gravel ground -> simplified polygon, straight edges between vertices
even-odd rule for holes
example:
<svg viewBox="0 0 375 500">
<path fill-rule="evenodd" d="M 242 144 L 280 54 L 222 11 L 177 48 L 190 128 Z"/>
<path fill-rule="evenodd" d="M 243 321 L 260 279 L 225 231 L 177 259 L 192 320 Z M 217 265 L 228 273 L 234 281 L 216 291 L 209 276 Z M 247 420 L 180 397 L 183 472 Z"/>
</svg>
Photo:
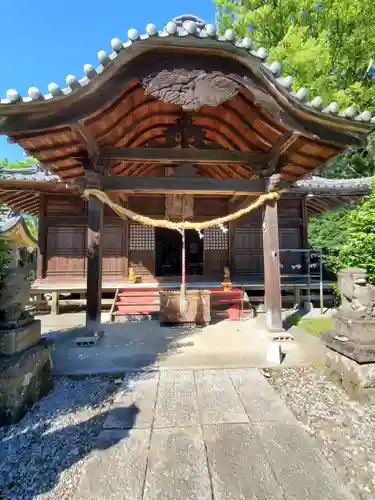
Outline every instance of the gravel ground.
<svg viewBox="0 0 375 500">
<path fill-rule="evenodd" d="M 269 380 L 304 427 L 316 440 L 326 458 L 330 461 L 349 488 L 359 500 L 375 500 L 375 406 L 365 406 L 350 399 L 343 390 L 335 385 L 326 378 L 320 368 L 291 368 L 280 371 L 270 371 L 272 376 Z"/>
<path fill-rule="evenodd" d="M 95 378 L 81 380 L 57 379 L 53 391 L 39 402 L 17 425 L 0 428 L 0 500 L 21 500 L 41 499 L 66 500 L 70 499 L 79 479 L 80 469 L 88 455 L 95 439 L 102 427 L 106 412 L 110 405 L 117 387 L 116 382 L 108 378 Z"/>
</svg>

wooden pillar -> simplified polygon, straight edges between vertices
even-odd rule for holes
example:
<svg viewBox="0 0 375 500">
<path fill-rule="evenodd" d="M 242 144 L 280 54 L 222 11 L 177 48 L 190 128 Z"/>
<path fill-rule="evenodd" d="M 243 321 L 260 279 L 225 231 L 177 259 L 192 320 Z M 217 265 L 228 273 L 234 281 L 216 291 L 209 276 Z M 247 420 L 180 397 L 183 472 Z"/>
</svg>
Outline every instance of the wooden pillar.
<svg viewBox="0 0 375 500">
<path fill-rule="evenodd" d="M 307 249 L 308 247 L 308 218 L 307 205 L 307 201 L 305 197 L 304 196 L 301 200 L 301 217 L 302 221 L 301 236 L 302 248 Z"/>
<path fill-rule="evenodd" d="M 46 212 L 46 198 L 44 194 L 40 194 L 39 203 L 39 212 L 38 235 L 37 264 L 36 275 L 37 280 L 41 280 L 46 277 L 47 247 L 47 235 Z"/>
<path fill-rule="evenodd" d="M 266 309 L 266 322 L 267 326 L 270 331 L 283 331 L 282 320 L 281 293 L 280 266 L 279 243 L 278 214 L 277 201 L 271 203 L 267 203 L 264 208 L 263 217 L 263 242 L 264 264 L 265 307 Z"/>
<path fill-rule="evenodd" d="M 93 196 L 90 196 L 88 202 L 88 219 L 87 242 L 87 296 L 86 319 L 86 327 L 89 333 L 97 336 L 100 332 L 101 318 L 101 299 L 102 277 L 102 250 L 103 216 L 104 208 L 102 202 Z"/>
<path fill-rule="evenodd" d="M 51 295 L 51 314 L 58 315 L 59 313 L 59 292 L 57 291 L 53 291 Z"/>
</svg>

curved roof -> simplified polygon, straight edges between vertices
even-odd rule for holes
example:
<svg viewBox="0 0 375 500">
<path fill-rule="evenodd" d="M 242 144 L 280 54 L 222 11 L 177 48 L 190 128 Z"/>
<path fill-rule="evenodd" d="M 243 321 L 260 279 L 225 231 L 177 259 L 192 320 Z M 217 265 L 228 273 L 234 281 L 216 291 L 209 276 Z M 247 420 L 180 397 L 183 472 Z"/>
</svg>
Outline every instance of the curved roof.
<svg viewBox="0 0 375 500">
<path fill-rule="evenodd" d="M 0 167 L 0 178 L 16 180 L 29 180 L 38 181 L 40 180 L 49 182 L 54 181 L 59 181 L 58 176 L 52 174 L 45 168 L 41 164 L 37 164 L 32 166 L 21 168 L 14 168 Z"/>
<path fill-rule="evenodd" d="M 22 216 L 16 216 L 11 218 L 3 220 L 0 224 L 0 234 L 7 237 L 11 243 L 19 247 L 23 247 L 36 248 L 38 244 L 36 239 L 31 235 L 24 219 Z"/>
<path fill-rule="evenodd" d="M 126 148 L 145 147 L 181 147 L 181 143 L 168 144 L 167 136 L 185 121 L 197 141 L 197 129 L 201 131 L 200 144 L 206 148 L 259 152 L 270 156 L 274 149 L 281 148 L 281 160 L 278 166 L 283 180 L 294 181 L 310 173 L 351 144 L 359 144 L 368 133 L 375 129 L 375 122 L 369 111 L 356 112 L 352 107 L 341 111 L 337 102 L 325 106 L 318 95 L 309 101 L 306 88 L 295 93 L 291 91 L 292 77 L 281 75 L 281 66 L 278 62 L 266 63 L 267 50 L 253 47 L 251 38 L 237 39 L 233 30 L 227 30 L 224 36 L 217 35 L 215 26 L 188 14 L 172 19 L 160 32 L 154 24 L 146 25 L 146 34 L 141 35 L 134 29 L 128 30 L 128 41 L 124 43 L 117 39 L 111 40 L 112 52 L 98 51 L 99 67 L 84 65 L 85 76 L 80 79 L 68 74 L 66 89 L 50 83 L 48 95 L 30 87 L 28 97 L 21 97 L 17 91 L 9 90 L 0 105 L 0 133 L 4 133 L 66 182 L 70 182 L 83 175 L 88 154 L 93 155 L 102 148 L 113 146 Z M 163 175 L 163 165 L 154 161 L 118 161 L 106 163 L 111 175 Z M 260 174 L 255 164 L 247 168 L 240 164 L 199 164 L 199 174 L 210 177 L 253 178 Z M 224 92 L 225 96 L 218 102 L 209 102 L 214 84 L 219 96 Z"/>
<path fill-rule="evenodd" d="M 51 82 L 48 86 L 48 93 L 44 94 L 38 89 L 34 87 L 29 87 L 28 96 L 21 96 L 16 89 L 8 89 L 6 98 L 1 98 L 0 103 L 7 114 L 9 110 L 9 105 L 18 105 L 18 112 L 20 103 L 34 103 L 34 108 L 42 109 L 41 101 L 49 101 L 55 99 L 60 101 L 64 98 L 71 99 L 90 90 L 93 83 L 99 85 L 109 66 L 114 68 L 129 62 L 140 54 L 153 48 L 168 47 L 181 47 L 186 48 L 191 46 L 191 37 L 195 38 L 194 42 L 197 47 L 202 48 L 217 49 L 247 59 L 242 61 L 248 65 L 252 65 L 256 59 L 262 63 L 263 73 L 276 87 L 280 91 L 292 101 L 299 102 L 302 107 L 334 116 L 338 116 L 351 121 L 375 123 L 375 118 L 369 110 L 360 111 L 351 107 L 340 110 L 339 103 L 332 102 L 325 105 L 321 97 L 317 96 L 308 99 L 308 88 L 301 88 L 295 93 L 291 92 L 293 78 L 289 75 L 282 76 L 282 65 L 277 60 L 270 63 L 265 62 L 267 57 L 267 49 L 263 47 L 255 48 L 250 37 L 239 39 L 233 30 L 227 29 L 224 36 L 218 35 L 215 24 L 209 24 L 194 15 L 185 14 L 174 18 L 160 32 L 155 24 L 147 24 L 145 29 L 146 33 L 141 34 L 135 29 L 128 29 L 128 40 L 123 43 L 118 37 L 111 40 L 112 54 L 100 49 L 97 55 L 99 64 L 97 69 L 87 63 L 83 67 L 85 75 L 79 79 L 72 75 L 66 77 L 67 87 L 61 89 L 57 84 Z"/>
</svg>

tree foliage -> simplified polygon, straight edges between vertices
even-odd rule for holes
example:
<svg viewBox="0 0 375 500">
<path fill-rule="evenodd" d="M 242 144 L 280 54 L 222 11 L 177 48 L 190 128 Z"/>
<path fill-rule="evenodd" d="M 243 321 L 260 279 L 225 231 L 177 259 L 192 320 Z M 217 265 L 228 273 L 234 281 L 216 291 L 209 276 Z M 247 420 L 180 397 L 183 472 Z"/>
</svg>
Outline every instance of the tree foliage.
<svg viewBox="0 0 375 500">
<path fill-rule="evenodd" d="M 0 271 L 9 264 L 11 256 L 11 247 L 7 239 L 1 233 L 0 238 Z"/>
<path fill-rule="evenodd" d="M 217 7 L 217 20 L 221 33 L 231 27 L 239 37 L 251 36 L 255 46 L 269 49 L 268 62 L 279 61 L 283 66 L 283 74 L 293 75 L 293 91 L 305 86 L 308 90 L 310 99 L 318 95 L 322 96 L 326 104 L 335 101 L 339 103 L 341 109 L 350 106 L 360 110 L 375 108 L 375 53 L 375 8 L 372 0 L 214 0 Z M 309 241 L 312 246 L 324 248 L 328 266 L 336 272 L 345 266 L 361 266 L 367 268 L 371 279 L 375 283 L 375 196 L 374 194 L 355 207 L 346 207 L 340 211 L 325 213 L 309 220 Z M 371 136 L 364 147 L 359 149 L 349 149 L 329 162 L 317 175 L 329 178 L 353 178 L 375 176 L 375 138 Z"/>
<path fill-rule="evenodd" d="M 358 149 L 348 149 L 345 153 L 334 158 L 329 162 L 325 168 L 317 174 L 327 178 L 355 178 L 375 176 L 375 137 L 370 135 L 365 146 Z"/>
<path fill-rule="evenodd" d="M 367 197 L 360 202 L 355 210 L 348 211 L 345 215 L 345 224 L 347 228 L 347 233 L 339 249 L 337 257 L 334 261 L 333 266 L 336 272 L 346 267 L 361 267 L 367 269 L 370 282 L 375 283 L 375 188 L 371 195 Z"/>
<path fill-rule="evenodd" d="M 217 8 L 217 19 L 220 30 L 224 31 L 228 28 L 233 28 L 240 37 L 249 36 L 253 39 L 256 46 L 263 46 L 269 49 L 269 62 L 277 60 L 283 63 L 284 73 L 292 75 L 294 80 L 293 87 L 295 91 L 302 87 L 308 87 L 311 97 L 321 95 L 327 103 L 336 101 L 343 107 L 351 105 L 360 109 L 374 108 L 375 88 L 372 84 L 371 71 L 368 72 L 369 63 L 375 52 L 375 11 L 372 0 L 323 0 L 319 1 L 307 0 L 215 0 Z"/>
<path fill-rule="evenodd" d="M 349 267 L 361 267 L 367 269 L 369 277 L 369 281 L 375 284 L 375 188 L 371 195 L 365 198 L 354 207 L 349 207 L 337 212 L 329 212 L 318 216 L 312 219 L 309 224 L 309 239 L 311 246 L 316 247 L 323 248 L 325 253 L 326 267 L 331 270 L 336 274 L 342 269 Z"/>
<path fill-rule="evenodd" d="M 347 207 L 342 210 L 329 212 L 317 215 L 309 220 L 309 241 L 311 245 L 316 248 L 321 248 L 329 252 L 335 252 L 343 246 L 348 236 L 349 230 L 347 223 L 347 218 L 348 212 L 354 209 Z"/>
<path fill-rule="evenodd" d="M 23 160 L 19 160 L 11 162 L 9 162 L 7 158 L 0 159 L 0 168 L 15 169 L 21 169 L 30 167 L 36 164 L 37 162 L 38 161 L 31 157 L 25 157 Z"/>
</svg>

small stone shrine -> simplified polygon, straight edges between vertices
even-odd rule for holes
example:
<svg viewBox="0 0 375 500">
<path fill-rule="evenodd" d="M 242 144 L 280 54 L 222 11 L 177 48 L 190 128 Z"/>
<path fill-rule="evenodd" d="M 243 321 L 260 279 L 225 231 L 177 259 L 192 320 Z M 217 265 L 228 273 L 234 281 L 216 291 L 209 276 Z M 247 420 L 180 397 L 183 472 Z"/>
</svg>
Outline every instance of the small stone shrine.
<svg viewBox="0 0 375 500">
<path fill-rule="evenodd" d="M 0 274 L 0 425 L 9 425 L 17 422 L 23 417 L 29 407 L 50 391 L 52 386 L 51 360 L 49 351 L 41 340 L 41 325 L 40 320 L 36 320 L 26 309 L 29 302 L 29 296 L 30 284 L 27 278 L 27 270 L 20 268 L 4 269 Z"/>
<path fill-rule="evenodd" d="M 341 304 L 335 318 L 335 331 L 322 333 L 321 338 L 329 349 L 326 359 L 326 367 L 332 379 L 341 384 L 350 396 L 363 401 L 375 400 L 375 286 L 368 283 L 366 270 L 358 268 L 350 268 L 342 271 L 339 276 L 338 285 L 341 298 Z"/>
</svg>

